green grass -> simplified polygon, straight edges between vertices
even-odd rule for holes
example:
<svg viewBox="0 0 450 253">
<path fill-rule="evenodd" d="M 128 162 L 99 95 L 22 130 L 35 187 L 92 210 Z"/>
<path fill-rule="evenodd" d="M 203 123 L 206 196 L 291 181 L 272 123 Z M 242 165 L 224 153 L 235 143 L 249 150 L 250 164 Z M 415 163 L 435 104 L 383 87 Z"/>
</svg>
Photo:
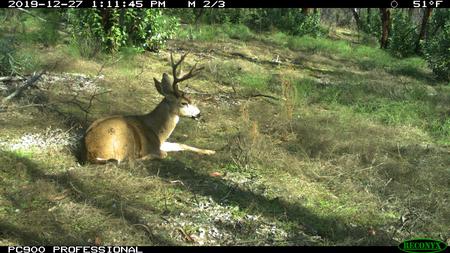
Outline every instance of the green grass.
<svg viewBox="0 0 450 253">
<path fill-rule="evenodd" d="M 240 76 L 239 76 L 238 80 L 240 84 L 246 88 L 249 88 L 255 90 L 263 90 L 267 89 L 268 83 L 270 79 L 270 75 L 259 73 L 261 74 L 244 74 Z"/>
<path fill-rule="evenodd" d="M 290 49 L 296 51 L 309 51 L 313 53 L 333 54 L 342 55 L 346 55 L 350 53 L 352 49 L 349 43 L 345 41 L 334 41 L 330 39 L 324 38 L 315 38 L 308 36 L 297 37 L 293 36 L 294 37 L 290 37 L 287 44 Z"/>
<path fill-rule="evenodd" d="M 439 143 L 448 144 L 449 131 L 448 122 L 445 118 L 443 112 L 436 111 L 436 107 L 446 107 L 445 103 L 449 98 L 449 94 L 443 93 L 439 96 L 433 96 L 427 95 L 427 90 L 421 86 L 405 87 L 380 86 L 379 84 L 371 84 L 367 82 L 346 82 L 328 87 L 323 87 L 314 80 L 309 78 L 305 78 L 297 81 L 297 90 L 301 100 L 311 104 L 318 103 L 322 105 L 331 105 L 344 106 L 350 108 L 354 112 L 381 123 L 385 125 L 396 126 L 412 126 L 427 132 L 436 139 Z"/>
<path fill-rule="evenodd" d="M 190 39 L 200 41 L 223 41 L 229 39 L 235 39 L 243 41 L 248 41 L 254 38 L 255 36 L 251 30 L 245 25 L 239 25 L 224 24 L 220 25 L 204 25 L 197 27 L 193 26 L 189 26 L 178 33 L 177 38 L 182 39 Z"/>
</svg>

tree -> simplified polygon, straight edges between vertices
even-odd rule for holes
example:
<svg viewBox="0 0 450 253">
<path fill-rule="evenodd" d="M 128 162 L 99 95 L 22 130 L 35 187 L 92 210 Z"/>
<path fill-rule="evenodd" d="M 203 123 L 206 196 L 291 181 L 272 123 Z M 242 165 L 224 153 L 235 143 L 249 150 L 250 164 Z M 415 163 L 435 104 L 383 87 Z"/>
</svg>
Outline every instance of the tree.
<svg viewBox="0 0 450 253">
<path fill-rule="evenodd" d="M 424 11 L 422 19 L 420 31 L 416 44 L 415 51 L 416 53 L 420 53 L 421 49 L 421 41 L 425 40 L 426 39 L 427 29 L 427 25 L 432 14 L 432 9 L 430 8 L 425 8 Z"/>
<path fill-rule="evenodd" d="M 302 8 L 301 13 L 305 15 L 308 15 L 310 11 L 310 8 Z"/>
<path fill-rule="evenodd" d="M 358 30 L 361 30 L 362 26 L 361 20 L 358 12 L 357 8 L 352 8 L 351 10 L 357 26 Z"/>
<path fill-rule="evenodd" d="M 433 14 L 429 22 L 429 32 L 426 38 L 426 43 L 422 44 L 424 56 L 427 61 L 429 66 L 433 71 L 439 79 L 450 81 L 450 13 L 450 9 L 437 9 L 433 11 Z"/>
<path fill-rule="evenodd" d="M 381 17 L 382 23 L 382 32 L 380 42 L 380 46 L 382 49 L 386 49 L 388 45 L 388 41 L 389 37 L 391 23 L 390 10 L 391 9 L 385 8 L 380 8 Z"/>
</svg>

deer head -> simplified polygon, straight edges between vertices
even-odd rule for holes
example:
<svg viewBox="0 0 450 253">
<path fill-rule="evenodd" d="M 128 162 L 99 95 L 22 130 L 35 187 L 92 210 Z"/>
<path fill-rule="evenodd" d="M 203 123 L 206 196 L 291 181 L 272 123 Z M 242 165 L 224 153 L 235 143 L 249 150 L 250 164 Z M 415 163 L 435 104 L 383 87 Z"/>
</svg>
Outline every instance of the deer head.
<svg viewBox="0 0 450 253">
<path fill-rule="evenodd" d="M 192 103 L 190 99 L 185 92 L 181 91 L 178 86 L 181 82 L 193 77 L 197 74 L 204 68 L 197 68 L 197 63 L 192 67 L 188 73 L 180 77 L 178 76 L 177 71 L 178 68 L 184 60 L 188 53 L 181 56 L 180 60 L 175 63 L 173 57 L 172 52 L 170 55 L 172 71 L 172 77 L 171 79 L 167 73 L 163 74 L 161 81 L 158 81 L 155 77 L 154 80 L 155 86 L 158 92 L 165 97 L 165 100 L 170 104 L 170 108 L 172 108 L 172 112 L 179 116 L 190 117 L 197 120 L 200 116 L 200 112 L 199 108 Z"/>
</svg>

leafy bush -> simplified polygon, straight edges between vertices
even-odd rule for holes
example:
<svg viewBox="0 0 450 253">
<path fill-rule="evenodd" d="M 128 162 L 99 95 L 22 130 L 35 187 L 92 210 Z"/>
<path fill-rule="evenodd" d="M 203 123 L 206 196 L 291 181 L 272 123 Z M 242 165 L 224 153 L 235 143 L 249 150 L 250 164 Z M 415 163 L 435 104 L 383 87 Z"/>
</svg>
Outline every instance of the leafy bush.
<svg viewBox="0 0 450 253">
<path fill-rule="evenodd" d="M 320 27 L 320 13 L 317 12 L 306 15 L 302 13 L 301 9 L 256 9 L 249 13 L 245 22 L 246 24 L 254 29 L 263 30 L 271 30 L 274 28 L 292 35 L 298 35 L 300 36 L 305 35 L 316 36 L 321 34 L 322 30 Z"/>
<path fill-rule="evenodd" d="M 25 50 L 18 51 L 18 43 L 14 37 L 0 37 L 0 75 L 5 76 L 11 76 L 23 74 L 26 72 L 33 71 L 39 63 L 35 56 L 32 52 Z"/>
<path fill-rule="evenodd" d="M 254 37 L 252 32 L 251 31 L 247 26 L 240 24 L 235 25 L 227 24 L 228 25 L 224 25 L 224 31 L 230 38 L 234 39 L 238 39 L 243 41 L 247 41 L 253 38 Z"/>
<path fill-rule="evenodd" d="M 398 57 L 403 57 L 410 56 L 414 54 L 417 37 L 419 36 L 416 30 L 416 26 L 411 22 L 407 14 L 402 11 L 397 11 L 399 12 L 394 12 L 394 16 L 392 22 L 392 27 L 389 48 L 392 54 Z"/>
<path fill-rule="evenodd" d="M 303 35 L 318 36 L 322 34 L 323 32 L 320 28 L 320 15 L 317 11 L 317 13 L 313 13 L 309 15 L 304 16 L 306 15 L 301 16 L 298 25 L 293 24 L 293 34 L 302 36 Z"/>
<path fill-rule="evenodd" d="M 450 10 L 438 10 L 433 17 L 432 22 L 429 33 L 430 35 L 424 45 L 424 54 L 429 66 L 438 77 L 439 78 L 445 80 L 450 80 Z M 442 23 L 445 23 L 441 26 L 437 26 Z"/>
<path fill-rule="evenodd" d="M 125 46 L 132 46 L 153 51 L 156 51 L 165 45 L 166 41 L 174 34 L 178 27 L 178 21 L 176 18 L 163 15 L 161 10 L 151 9 L 88 9 L 84 10 L 78 9 L 76 10 L 69 10 L 68 15 L 68 19 L 73 37 L 77 41 L 89 40 L 100 41 L 103 50 L 116 51 Z"/>
<path fill-rule="evenodd" d="M 61 20 L 64 12 L 60 10 L 47 9 L 43 9 L 38 11 L 36 15 L 42 16 L 47 21 L 37 20 L 36 19 L 38 28 L 35 34 L 38 42 L 43 44 L 47 46 L 50 45 L 55 45 L 59 41 L 60 37 L 59 31 L 61 24 Z"/>
<path fill-rule="evenodd" d="M 4 37 L 0 39 L 0 75 L 13 75 L 18 73 L 20 67 L 16 60 L 15 50 L 14 43 L 12 39 L 13 38 L 4 38 Z"/>
<path fill-rule="evenodd" d="M 374 36 L 378 38 L 381 34 L 381 28 L 380 30 L 381 24 L 381 19 L 378 10 L 374 9 L 373 9 L 369 12 L 363 12 L 361 13 L 362 31 L 366 33 Z"/>
</svg>

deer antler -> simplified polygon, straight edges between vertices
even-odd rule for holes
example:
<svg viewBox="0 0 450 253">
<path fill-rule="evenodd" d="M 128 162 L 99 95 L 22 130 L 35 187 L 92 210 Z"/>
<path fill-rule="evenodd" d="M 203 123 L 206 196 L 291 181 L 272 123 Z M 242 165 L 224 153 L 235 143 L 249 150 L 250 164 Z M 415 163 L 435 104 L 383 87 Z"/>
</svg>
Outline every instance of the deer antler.
<svg viewBox="0 0 450 253">
<path fill-rule="evenodd" d="M 178 83 L 193 77 L 194 76 L 199 73 L 199 71 L 203 69 L 203 67 L 199 68 L 196 68 L 197 64 L 197 63 L 191 68 L 189 72 L 181 77 L 178 77 L 176 72 L 178 67 L 184 60 L 188 53 L 185 54 L 181 56 L 180 60 L 176 63 L 174 63 L 173 57 L 172 53 L 170 54 L 171 60 L 172 71 L 173 77 L 173 90 L 176 95 L 177 96 L 181 96 L 182 94 L 178 87 Z"/>
</svg>

